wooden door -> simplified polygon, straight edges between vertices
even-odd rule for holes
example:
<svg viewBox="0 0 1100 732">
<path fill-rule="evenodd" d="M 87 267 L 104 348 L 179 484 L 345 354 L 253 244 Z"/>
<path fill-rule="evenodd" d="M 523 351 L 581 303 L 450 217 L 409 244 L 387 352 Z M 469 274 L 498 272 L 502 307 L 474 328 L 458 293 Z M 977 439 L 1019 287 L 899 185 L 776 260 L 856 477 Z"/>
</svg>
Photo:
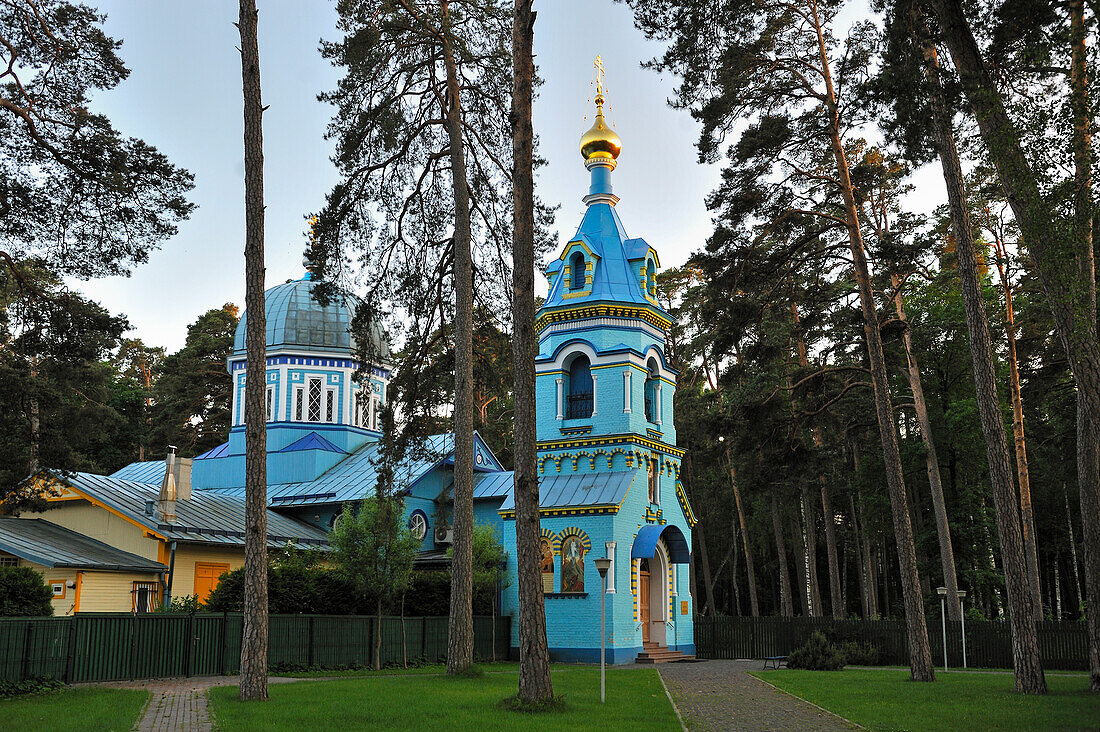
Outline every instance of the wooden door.
<svg viewBox="0 0 1100 732">
<path fill-rule="evenodd" d="M 649 604 L 650 576 L 648 560 L 642 559 L 640 565 L 639 590 L 639 620 L 642 624 L 643 636 L 643 642 L 648 642 L 650 639 L 650 623 Z"/>
<path fill-rule="evenodd" d="M 204 602 L 209 596 L 212 590 L 218 585 L 221 575 L 229 571 L 229 564 L 199 563 L 195 564 L 195 579 L 194 584 L 195 590 L 195 594 L 200 602 Z"/>
</svg>

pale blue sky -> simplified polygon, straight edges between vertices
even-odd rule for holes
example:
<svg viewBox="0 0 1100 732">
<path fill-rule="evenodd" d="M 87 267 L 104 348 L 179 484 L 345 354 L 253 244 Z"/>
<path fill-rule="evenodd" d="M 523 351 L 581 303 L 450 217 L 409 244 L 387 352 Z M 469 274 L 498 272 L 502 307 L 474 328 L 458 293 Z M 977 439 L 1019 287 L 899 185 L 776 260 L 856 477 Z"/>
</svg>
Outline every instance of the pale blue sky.
<svg viewBox="0 0 1100 732">
<path fill-rule="evenodd" d="M 94 101 L 124 133 L 144 138 L 197 176 L 193 199 L 199 207 L 181 229 L 129 277 L 78 283 L 78 287 L 113 311 L 126 313 L 134 327 L 133 335 L 173 350 L 183 345 L 187 326 L 199 313 L 228 301 L 243 304 L 243 190 L 241 82 L 235 2 L 194 0 L 185 3 L 105 0 L 96 3 L 108 16 L 106 31 L 124 43 L 120 54 L 133 72 L 125 83 Z M 592 62 L 597 52 L 604 57 L 612 120 L 625 145 L 613 178 L 621 216 L 631 236 L 643 236 L 660 251 L 664 267 L 680 264 L 707 239 L 711 222 L 702 200 L 717 182 L 717 169 L 698 166 L 693 145 L 698 129 L 688 115 L 668 108 L 673 83 L 638 65 L 661 50 L 634 29 L 628 7 L 606 0 L 537 0 L 536 58 L 545 81 L 534 109 L 534 125 L 549 164 L 538 177 L 538 192 L 548 203 L 561 204 L 557 226 L 560 238 L 570 236 L 579 222 L 588 181 L 577 147 L 579 137 L 592 121 L 586 105 L 591 95 Z M 337 177 L 329 158 L 331 147 L 322 137 L 331 112 L 316 100 L 317 91 L 333 87 L 339 74 L 317 54 L 318 39 L 336 37 L 333 2 L 260 1 L 260 44 L 263 97 L 269 108 L 264 117 L 267 285 L 301 276 L 303 215 L 318 208 Z"/>
</svg>

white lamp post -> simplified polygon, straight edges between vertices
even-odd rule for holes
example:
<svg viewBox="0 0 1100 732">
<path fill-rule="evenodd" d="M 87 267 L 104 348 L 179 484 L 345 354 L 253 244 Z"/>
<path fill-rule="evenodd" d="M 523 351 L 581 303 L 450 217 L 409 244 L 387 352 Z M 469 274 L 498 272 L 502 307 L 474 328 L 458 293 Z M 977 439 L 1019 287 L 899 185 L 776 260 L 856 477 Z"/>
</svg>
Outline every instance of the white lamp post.
<svg viewBox="0 0 1100 732">
<path fill-rule="evenodd" d="M 945 599 L 947 592 L 946 587 L 938 587 L 936 591 L 940 598 L 941 604 L 941 620 L 942 628 L 943 650 L 944 671 L 948 670 L 947 652 L 946 629 L 945 604 Z"/>
<path fill-rule="evenodd" d="M 607 574 L 612 562 L 611 558 L 595 558 L 594 563 L 601 578 L 601 643 L 600 647 L 601 653 L 601 703 L 605 702 L 605 641 L 606 637 L 605 626 L 605 605 Z"/>
<path fill-rule="evenodd" d="M 967 594 L 965 590 L 960 590 L 956 593 L 960 601 L 961 619 L 962 645 L 962 659 L 963 669 L 967 668 L 966 638 L 965 627 L 965 613 L 964 600 Z"/>
</svg>

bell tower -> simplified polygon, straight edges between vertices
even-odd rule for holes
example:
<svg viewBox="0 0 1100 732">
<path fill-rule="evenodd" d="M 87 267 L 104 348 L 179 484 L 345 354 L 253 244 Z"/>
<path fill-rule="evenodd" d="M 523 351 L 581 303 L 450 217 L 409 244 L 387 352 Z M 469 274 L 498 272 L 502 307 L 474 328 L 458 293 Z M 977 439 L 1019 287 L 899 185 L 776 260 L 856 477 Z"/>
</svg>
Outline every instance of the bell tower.
<svg viewBox="0 0 1100 732">
<path fill-rule="evenodd" d="M 656 301 L 657 252 L 644 239 L 629 237 L 615 209 L 620 199 L 613 192 L 612 175 L 622 150 L 622 141 L 607 120 L 603 62 L 598 56 L 595 63 L 595 118 L 591 127 L 581 136 L 579 148 L 591 181 L 583 200 L 586 209 L 578 230 L 545 272 L 551 287 L 536 322 L 540 350 L 536 361 L 537 423 L 540 471 L 543 475 L 643 468 L 647 457 L 677 445 L 672 414 L 676 375 L 665 359 L 666 336 L 673 319 Z"/>
</svg>

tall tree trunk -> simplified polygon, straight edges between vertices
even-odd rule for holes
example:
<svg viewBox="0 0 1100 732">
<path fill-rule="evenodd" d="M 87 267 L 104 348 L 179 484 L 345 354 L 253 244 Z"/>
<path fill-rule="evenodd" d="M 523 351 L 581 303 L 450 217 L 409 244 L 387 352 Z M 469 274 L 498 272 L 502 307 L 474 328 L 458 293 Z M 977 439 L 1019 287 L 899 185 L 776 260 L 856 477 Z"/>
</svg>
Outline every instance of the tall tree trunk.
<svg viewBox="0 0 1100 732">
<path fill-rule="evenodd" d="M 925 450 L 925 459 L 938 537 L 941 563 L 947 595 L 946 605 L 948 618 L 957 623 L 961 618 L 961 604 L 958 598 L 957 575 L 952 542 L 938 460 L 925 396 L 923 390 L 919 368 L 912 342 L 911 331 L 907 326 L 903 331 L 903 341 L 907 359 L 906 374 L 914 400 L 914 405 Z M 896 312 L 900 321 L 907 323 L 900 277 L 891 274 Z"/>
<path fill-rule="evenodd" d="M 701 531 L 701 524 L 697 524 L 692 534 L 697 547 L 698 557 L 703 576 L 703 582 L 705 590 L 705 601 L 702 612 L 703 615 L 713 614 L 715 606 L 714 601 L 714 582 L 712 577 L 704 531 Z"/>
<path fill-rule="evenodd" d="M 1016 690 L 1025 693 L 1046 693 L 1046 684 L 1040 660 L 1037 632 L 1037 611 L 1028 581 L 1019 513 L 997 391 L 992 344 L 979 281 L 977 251 L 966 201 L 961 168 L 939 77 L 938 60 L 930 43 L 926 48 L 926 70 L 929 82 L 935 142 L 943 170 L 956 244 L 958 271 L 966 317 L 979 415 L 987 449 L 988 466 L 1000 541 L 1012 633 Z"/>
<path fill-rule="evenodd" d="M 382 600 L 380 596 L 377 601 L 376 610 L 375 644 L 374 655 L 374 670 L 381 670 L 382 626 Z"/>
<path fill-rule="evenodd" d="M 1083 0 L 1069 0 L 1071 28 L 1071 106 L 1073 122 L 1073 144 L 1075 168 L 1073 233 L 1089 331 L 1095 338 L 1097 325 L 1097 300 L 1093 238 L 1092 143 L 1086 44 L 1088 37 L 1085 21 Z M 1083 522 L 1083 531 L 1088 607 L 1087 619 L 1090 639 L 1090 691 L 1100 693 L 1100 573 L 1100 487 L 1100 416 L 1089 409 L 1079 380 L 1078 385 L 1077 432 L 1078 478 L 1082 516 L 1090 520 Z"/>
<path fill-rule="evenodd" d="M 1021 385 L 1019 374 L 1012 284 L 1008 278 L 1007 263 L 1007 252 L 1002 241 L 994 237 L 995 262 L 999 275 L 1005 300 L 1006 318 L 1006 337 L 1008 349 L 1010 394 L 1013 413 L 1013 435 L 1022 526 L 1022 533 L 1029 580 L 1034 596 L 1034 601 L 1041 617 L 1042 601 L 1038 586 L 1039 582 L 1039 571 L 1036 533 L 1030 488 L 1029 472 L 1027 459 Z"/>
<path fill-rule="evenodd" d="M 245 224 L 246 311 L 246 365 L 245 410 L 246 472 L 245 570 L 239 694 L 242 701 L 267 699 L 268 593 L 267 577 L 266 430 L 264 397 L 266 388 L 266 375 L 263 160 L 262 111 L 257 26 L 258 16 L 255 0 L 240 0 L 239 11 L 244 109 Z"/>
<path fill-rule="evenodd" d="M 451 675 L 463 672 L 473 664 L 472 565 L 473 515 L 473 380 L 472 364 L 473 332 L 472 322 L 473 294 L 470 206 L 466 167 L 459 80 L 451 39 L 451 21 L 444 2 L 444 27 L 442 44 L 447 83 L 446 124 L 455 209 L 454 245 L 455 331 L 454 474 L 452 567 L 446 672 Z"/>
<path fill-rule="evenodd" d="M 520 662 L 518 697 L 523 703 L 536 704 L 553 699 L 540 567 L 539 543 L 540 539 L 539 486 L 536 465 L 536 424 L 534 362 L 537 351 L 534 302 L 534 221 L 532 100 L 534 71 L 533 50 L 533 30 L 536 17 L 530 0 L 515 0 L 512 35 L 514 78 L 512 115 L 513 151 L 514 243 L 513 248 L 513 316 L 515 480 L 516 534 L 517 539 L 518 629 Z"/>
<path fill-rule="evenodd" d="M 786 552 L 786 544 L 774 494 L 771 498 L 771 512 L 774 536 L 778 560 L 781 615 L 791 618 L 794 614 L 792 598 L 792 592 Z"/>
<path fill-rule="evenodd" d="M 1068 494 L 1063 483 L 1068 533 L 1068 538 L 1071 555 L 1071 566 L 1074 578 L 1074 588 L 1078 611 L 1083 605 L 1085 596 L 1082 587 L 1080 579 L 1074 529 L 1068 497 Z"/>
<path fill-rule="evenodd" d="M 815 3 L 810 5 L 817 36 L 822 75 L 826 87 L 825 102 L 830 140 L 844 205 L 844 214 L 852 257 L 855 277 L 859 292 L 878 423 L 884 458 L 886 479 L 890 498 L 905 611 L 910 661 L 911 679 L 918 681 L 933 681 L 935 677 L 928 638 L 902 467 L 880 332 L 868 265 L 848 163 L 841 138 L 841 126 L 824 36 Z"/>
<path fill-rule="evenodd" d="M 792 537 L 799 580 L 799 595 L 801 603 L 802 616 L 807 617 L 812 616 L 814 611 L 808 565 L 805 548 L 805 535 L 800 518 L 797 514 L 790 517 L 791 523 Z"/>
<path fill-rule="evenodd" d="M 38 396 L 38 357 L 32 356 L 30 360 L 30 367 L 31 387 L 27 396 L 27 409 L 29 441 L 28 475 L 34 475 L 40 470 L 41 425 L 40 420 L 40 404 Z"/>
<path fill-rule="evenodd" d="M 844 612 L 841 600 L 841 590 L 835 536 L 835 518 L 832 514 L 828 483 L 825 475 L 820 475 L 820 487 L 826 544 L 831 603 L 831 610 L 833 617 L 843 617 Z M 808 351 L 797 305 L 793 298 L 793 287 L 791 287 L 792 293 L 791 309 L 800 368 L 809 369 Z M 812 438 L 817 451 L 823 451 L 824 441 L 820 428 L 815 426 L 812 430 Z"/>
<path fill-rule="evenodd" d="M 817 568 L 817 553 L 815 519 L 815 512 L 806 482 L 803 479 L 801 487 L 801 494 L 800 498 L 804 528 L 804 535 L 810 594 L 812 599 L 812 616 L 821 616 L 823 612 Z"/>
<path fill-rule="evenodd" d="M 729 477 L 734 497 L 746 566 L 747 581 L 750 601 L 750 612 L 753 617 L 759 617 L 759 608 L 757 596 L 756 579 L 753 559 L 749 544 L 749 536 L 735 469 L 731 460 L 729 448 L 727 446 L 726 453 Z"/>
<path fill-rule="evenodd" d="M 862 617 L 864 619 L 870 619 L 872 615 L 870 610 L 869 591 L 869 563 L 866 556 L 863 538 L 865 527 L 861 526 L 862 522 L 858 520 L 854 498 L 849 494 L 849 500 L 853 526 L 855 533 L 855 546 L 859 570 L 859 581 Z"/>
</svg>

